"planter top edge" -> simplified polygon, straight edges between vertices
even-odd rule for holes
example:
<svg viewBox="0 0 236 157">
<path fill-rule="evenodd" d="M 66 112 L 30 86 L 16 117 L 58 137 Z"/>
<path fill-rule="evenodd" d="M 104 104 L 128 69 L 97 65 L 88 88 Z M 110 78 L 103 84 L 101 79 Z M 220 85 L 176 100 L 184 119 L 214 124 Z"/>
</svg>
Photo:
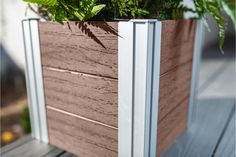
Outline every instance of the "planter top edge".
<svg viewBox="0 0 236 157">
<path fill-rule="evenodd" d="M 83 21 L 86 22 L 129 22 L 140 23 L 153 22 L 157 22 L 172 21 L 179 21 L 183 20 L 181 21 L 185 20 L 183 21 L 190 20 L 199 20 L 196 18 L 191 18 L 187 19 L 183 19 L 167 20 L 162 20 L 162 21 L 155 19 L 122 19 L 106 20 L 95 20 Z M 55 23 L 57 22 L 51 21 L 42 20 L 39 18 L 27 18 L 29 19 L 24 19 L 21 21 L 27 21 L 36 20 L 42 22 L 46 22 Z M 80 21 L 68 21 L 71 22 L 82 22 Z"/>
</svg>

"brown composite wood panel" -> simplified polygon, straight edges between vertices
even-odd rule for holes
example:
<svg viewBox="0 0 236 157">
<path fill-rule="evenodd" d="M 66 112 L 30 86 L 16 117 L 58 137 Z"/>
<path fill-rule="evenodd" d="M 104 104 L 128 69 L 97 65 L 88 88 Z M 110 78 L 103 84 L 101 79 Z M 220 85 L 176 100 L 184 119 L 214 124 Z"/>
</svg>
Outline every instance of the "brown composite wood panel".
<svg viewBox="0 0 236 157">
<path fill-rule="evenodd" d="M 171 71 L 160 77 L 160 84 L 159 89 L 160 87 L 159 98 L 159 110 L 158 120 L 160 121 L 167 116 L 169 112 L 182 102 L 185 98 L 189 97 L 190 86 L 191 80 L 192 60 L 190 60 L 190 61 L 175 68 Z"/>
<path fill-rule="evenodd" d="M 42 23 L 39 23 L 40 36 L 41 56 L 43 71 L 43 77 L 45 93 L 45 102 L 47 106 L 47 116 L 49 136 L 49 143 L 79 156 L 86 157 L 117 157 L 118 133 L 117 127 L 118 119 L 118 97 L 118 82 L 117 77 L 118 47 L 117 22 L 99 22 L 81 23 L 76 26 L 74 21 L 70 23 L 70 30 L 65 26 L 54 23 Z M 63 112 L 57 112 L 58 110 Z"/>
<path fill-rule="evenodd" d="M 161 75 L 180 65 L 190 61 L 192 59 L 193 55 L 193 47 L 195 32 L 196 20 L 168 20 L 162 22 L 163 26 L 162 27 L 162 31 L 161 52 L 161 67 L 160 71 Z"/>
<path fill-rule="evenodd" d="M 186 129 L 187 125 L 188 113 L 188 101 L 190 90 L 192 67 L 194 41 L 196 21 L 194 20 L 178 20 L 176 21 L 172 20 L 170 21 L 163 21 L 162 33 L 161 52 L 161 65 L 160 69 L 161 73 L 160 79 L 159 100 L 158 131 L 157 144 L 157 152 L 158 156 L 164 152 Z"/>
<path fill-rule="evenodd" d="M 66 71 L 50 69 L 51 68 L 44 67 L 43 70 L 44 83 L 45 97 L 45 104 L 75 114 L 94 120 L 113 126 L 117 127 L 118 119 L 118 98 L 117 89 L 118 81 L 114 79 L 106 78 L 78 73 L 73 73 Z"/>
<path fill-rule="evenodd" d="M 70 26 L 71 30 L 65 25 L 64 27 L 59 24 L 51 22 L 40 22 L 39 24 L 42 65 L 47 66 L 86 73 L 115 78 L 117 78 L 118 50 L 118 36 L 117 32 L 118 28 L 118 22 L 89 22 L 93 24 L 92 25 L 85 22 L 80 28 L 76 22 L 70 22 Z"/>
<path fill-rule="evenodd" d="M 76 117 L 69 115 L 47 108 L 48 123 L 49 139 L 49 143 L 60 148 L 68 151 L 81 157 L 117 157 L 118 143 L 118 130 L 113 128 L 108 127 Z"/>
</svg>

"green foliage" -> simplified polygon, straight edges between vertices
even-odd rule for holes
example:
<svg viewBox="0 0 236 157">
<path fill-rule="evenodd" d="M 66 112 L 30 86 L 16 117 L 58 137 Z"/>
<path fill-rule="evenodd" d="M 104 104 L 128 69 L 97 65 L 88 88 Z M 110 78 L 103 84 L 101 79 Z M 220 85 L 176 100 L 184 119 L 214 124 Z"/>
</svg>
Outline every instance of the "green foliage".
<svg viewBox="0 0 236 157">
<path fill-rule="evenodd" d="M 160 20 L 183 19 L 186 12 L 192 12 L 197 14 L 199 18 L 203 18 L 205 22 L 204 15 L 209 14 L 214 18 L 217 23 L 219 31 L 219 44 L 221 49 L 224 42 L 226 26 L 227 26 L 227 22 L 221 15 L 224 10 L 233 22 L 236 30 L 236 7 L 235 0 L 193 0 L 195 5 L 195 9 L 188 8 L 183 4 L 183 0 L 109 0 L 111 1 L 103 0 L 23 0 L 31 3 L 36 3 L 40 5 L 40 10 L 43 15 L 47 14 L 47 15 L 51 20 L 56 21 L 63 24 L 65 22 L 75 20 L 83 21 L 96 19 L 97 20 L 105 20 L 119 18 L 123 19 L 140 18 L 155 18 Z"/>
<path fill-rule="evenodd" d="M 107 19 L 122 18 L 126 19 L 135 18 L 156 18 L 160 20 L 171 19 L 183 18 L 184 13 L 187 11 L 191 11 L 192 10 L 186 7 L 182 4 L 182 0 L 163 0 L 159 1 L 153 0 L 113 0 L 102 2 L 98 0 L 23 0 L 31 3 L 36 3 L 41 5 L 40 11 L 47 12 L 49 17 L 54 21 L 62 23 L 72 20 L 78 20 L 83 21 L 92 19 L 96 16 L 96 19 Z"/>
<path fill-rule="evenodd" d="M 41 8 L 41 10 L 48 12 L 49 15 L 53 21 L 58 21 L 56 22 L 63 23 L 72 20 L 78 20 L 83 21 L 88 20 L 92 18 L 98 14 L 105 6 L 105 4 L 98 4 L 97 0 L 24 0 L 24 1 L 32 3 L 36 3 L 42 5 Z"/>
<path fill-rule="evenodd" d="M 149 14 L 149 12 L 145 9 L 142 7 L 144 2 L 143 0 L 112 0 L 111 3 L 112 8 L 110 10 L 115 9 L 114 12 L 114 17 L 117 18 L 142 18 Z"/>
<path fill-rule="evenodd" d="M 29 113 L 29 109 L 27 108 L 25 108 L 22 113 L 21 122 L 21 126 L 25 134 L 26 133 L 27 134 L 31 132 L 30 118 Z"/>
<path fill-rule="evenodd" d="M 236 30 L 236 10 L 235 6 L 236 4 L 235 0 L 223 0 L 225 1 L 221 1 L 223 9 L 228 15 L 230 17 L 233 22 L 235 30 Z"/>
<path fill-rule="evenodd" d="M 222 15 L 222 11 L 225 11 L 231 18 L 234 24 L 234 26 L 236 25 L 235 12 L 235 4 L 234 0 L 194 0 L 194 1 L 196 8 L 196 13 L 197 13 L 199 17 L 204 18 L 204 16 L 206 13 L 211 15 L 215 20 L 216 21 L 218 26 L 219 40 L 219 45 L 222 52 L 223 52 L 222 47 L 224 42 L 225 36 L 225 32 L 227 25 L 227 23 Z M 236 30 L 236 27 L 235 28 Z"/>
<path fill-rule="evenodd" d="M 23 0 L 26 2 L 34 3 L 39 4 L 51 6 L 53 6 L 57 5 L 57 0 Z"/>
<path fill-rule="evenodd" d="M 184 17 L 184 13 L 188 12 L 189 11 L 193 12 L 194 11 L 190 8 L 189 8 L 182 4 L 183 2 L 183 0 L 164 0 L 156 1 L 152 0 L 154 1 L 149 1 L 149 4 L 147 4 L 148 9 L 149 7 L 149 12 L 151 13 L 151 17 L 156 18 L 159 20 L 165 20 L 170 19 L 168 20 L 175 19 L 183 19 Z"/>
</svg>

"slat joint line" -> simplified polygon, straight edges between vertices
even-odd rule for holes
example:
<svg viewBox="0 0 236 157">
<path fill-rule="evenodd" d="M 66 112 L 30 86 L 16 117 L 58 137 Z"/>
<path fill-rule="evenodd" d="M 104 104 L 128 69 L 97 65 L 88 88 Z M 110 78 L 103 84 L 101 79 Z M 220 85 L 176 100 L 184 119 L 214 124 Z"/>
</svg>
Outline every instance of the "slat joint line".
<svg viewBox="0 0 236 157">
<path fill-rule="evenodd" d="M 112 129 L 118 130 L 118 128 L 116 127 L 105 124 L 98 121 L 94 120 L 81 116 L 75 114 L 65 111 L 62 110 L 51 106 L 46 106 L 46 108 L 60 113 L 66 114 L 66 115 L 78 118 L 84 120 L 94 123 L 96 123 L 96 124 L 111 128 Z"/>
<path fill-rule="evenodd" d="M 94 74 L 82 72 L 71 70 L 59 68 L 51 67 L 47 66 L 43 66 L 43 70 L 44 69 L 51 71 L 66 73 L 69 73 L 75 75 L 86 76 L 92 78 L 99 78 L 107 80 L 117 81 L 118 79 L 114 77 L 102 76 Z"/>
</svg>

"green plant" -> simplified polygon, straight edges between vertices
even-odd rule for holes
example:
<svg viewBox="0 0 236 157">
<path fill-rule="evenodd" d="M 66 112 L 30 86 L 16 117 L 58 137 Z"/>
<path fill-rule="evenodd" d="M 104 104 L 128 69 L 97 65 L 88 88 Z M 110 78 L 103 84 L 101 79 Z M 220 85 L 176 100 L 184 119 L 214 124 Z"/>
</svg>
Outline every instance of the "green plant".
<svg viewBox="0 0 236 157">
<path fill-rule="evenodd" d="M 127 19 L 134 18 L 155 18 L 159 20 L 181 19 L 184 18 L 184 13 L 189 12 L 195 13 L 198 18 L 205 18 L 205 14 L 210 14 L 214 18 L 217 23 L 219 31 L 219 45 L 221 50 L 224 42 L 225 34 L 225 30 L 227 26 L 227 22 L 222 16 L 222 12 L 225 11 L 230 17 L 233 22 L 236 30 L 236 5 L 234 0 L 193 0 L 195 5 L 195 9 L 189 8 L 184 5 L 182 0 L 117 0 L 112 0 L 108 1 L 104 0 L 23 0 L 31 3 L 36 3 L 40 5 L 39 10 L 44 16 L 46 15 L 52 20 L 57 22 L 62 23 L 69 21 L 76 20 L 82 21 L 95 19 L 98 20 L 106 20 L 118 18 L 123 18 Z"/>
<path fill-rule="evenodd" d="M 225 30 L 227 26 L 227 23 L 221 13 L 224 11 L 228 14 L 233 22 L 235 28 L 236 30 L 236 8 L 235 6 L 236 4 L 234 0 L 194 0 L 195 5 L 196 9 L 195 11 L 198 15 L 200 17 L 204 19 L 204 16 L 206 13 L 211 15 L 215 20 L 217 22 L 219 33 L 219 43 L 221 51 L 224 42 L 225 34 Z"/>
<path fill-rule="evenodd" d="M 22 113 L 21 122 L 21 126 L 25 134 L 27 134 L 31 132 L 30 118 L 29 113 L 29 109 L 27 108 L 25 108 Z"/>
<path fill-rule="evenodd" d="M 74 20 L 78 20 L 83 21 L 88 20 L 92 18 L 100 12 L 105 6 L 105 4 L 98 4 L 97 0 L 24 0 L 27 2 L 36 3 L 40 5 L 42 5 L 41 10 L 41 11 L 46 12 L 48 12 L 49 15 L 53 21 L 56 21 L 60 23 L 63 23 L 67 21 Z"/>
</svg>

